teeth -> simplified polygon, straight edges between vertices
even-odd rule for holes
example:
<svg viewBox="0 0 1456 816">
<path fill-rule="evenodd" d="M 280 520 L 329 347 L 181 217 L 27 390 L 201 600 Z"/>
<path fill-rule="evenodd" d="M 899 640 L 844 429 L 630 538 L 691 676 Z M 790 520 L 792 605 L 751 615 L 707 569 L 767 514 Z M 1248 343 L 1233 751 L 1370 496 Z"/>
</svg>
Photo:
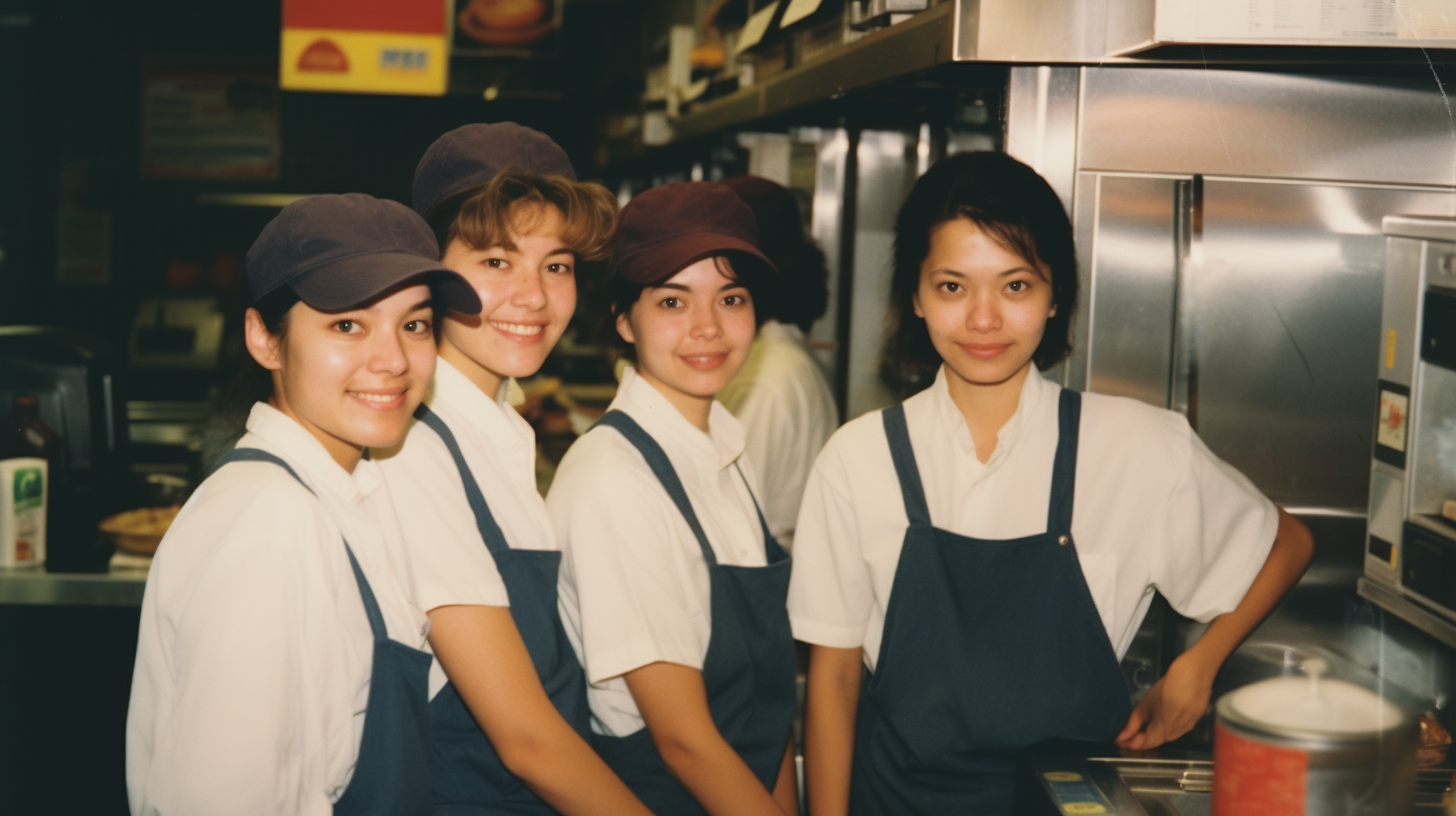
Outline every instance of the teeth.
<svg viewBox="0 0 1456 816">
<path fill-rule="evenodd" d="M 491 325 L 499 329 L 510 333 L 528 336 L 533 336 L 543 332 L 544 326 L 540 325 L 534 325 L 510 323 L 491 321 Z"/>
<path fill-rule="evenodd" d="M 392 395 L 380 394 L 370 394 L 359 392 L 350 392 L 356 397 L 366 401 L 384 403 L 394 401 L 400 395 L 396 394 Z"/>
</svg>

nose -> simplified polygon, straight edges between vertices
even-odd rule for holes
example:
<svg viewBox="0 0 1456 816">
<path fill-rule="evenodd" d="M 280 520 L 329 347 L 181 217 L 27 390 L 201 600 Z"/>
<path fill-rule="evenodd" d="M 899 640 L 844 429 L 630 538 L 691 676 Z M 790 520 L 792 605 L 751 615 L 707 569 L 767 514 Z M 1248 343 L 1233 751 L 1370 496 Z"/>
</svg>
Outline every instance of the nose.
<svg viewBox="0 0 1456 816">
<path fill-rule="evenodd" d="M 513 306 L 534 311 L 539 311 L 547 306 L 547 296 L 540 272 L 526 272 L 516 277 L 517 281 L 512 293 L 511 302 Z"/>
<path fill-rule="evenodd" d="M 694 339 L 705 340 L 714 339 L 722 333 L 722 324 L 716 306 L 710 305 L 704 308 L 693 309 L 691 313 L 691 321 L 690 334 Z"/>
<path fill-rule="evenodd" d="M 370 340 L 368 367 L 371 372 L 396 376 L 402 375 L 408 371 L 409 364 L 401 331 L 376 332 Z"/>
<path fill-rule="evenodd" d="M 994 331 L 1000 327 L 1001 319 L 999 304 L 994 292 L 987 292 L 983 291 L 973 293 L 969 306 L 967 317 L 967 325 L 971 330 L 982 332 Z"/>
</svg>

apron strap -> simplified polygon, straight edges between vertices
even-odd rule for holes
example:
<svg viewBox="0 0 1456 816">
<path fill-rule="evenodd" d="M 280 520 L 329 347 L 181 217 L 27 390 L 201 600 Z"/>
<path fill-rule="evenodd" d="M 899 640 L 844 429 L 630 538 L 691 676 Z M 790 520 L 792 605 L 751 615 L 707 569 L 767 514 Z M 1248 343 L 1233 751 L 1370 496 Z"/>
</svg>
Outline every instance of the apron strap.
<svg viewBox="0 0 1456 816">
<path fill-rule="evenodd" d="M 510 549 L 502 530 L 495 521 L 481 490 L 466 462 L 454 434 L 437 414 L 421 403 L 413 415 L 435 432 L 447 447 L 460 475 L 468 501 L 476 521 L 477 528 L 487 548 L 494 557 Z"/>
<path fill-rule="evenodd" d="M 772 548 L 772 543 L 775 539 L 753 491 L 736 460 L 733 465 L 738 472 L 753 503 L 763 531 L 765 552 L 768 563 L 773 563 L 775 558 Z"/>
<path fill-rule="evenodd" d="M 911 526 L 931 524 L 926 498 L 910 440 L 903 404 L 897 404 L 882 411 L 883 423 L 892 458 L 901 488 L 906 513 Z"/>
<path fill-rule="evenodd" d="M 1047 533 L 1054 535 L 1070 534 L 1071 530 L 1080 420 L 1081 393 L 1072 389 L 1062 388 L 1059 399 L 1059 438 L 1055 456 L 1048 514 Z"/>
<path fill-rule="evenodd" d="M 667 455 L 656 441 L 630 416 L 619 410 L 611 410 L 602 416 L 594 427 L 604 425 L 615 429 L 637 448 L 686 520 L 700 545 L 704 559 L 710 567 L 718 566 L 716 556 L 701 526 L 688 497 Z"/>
<path fill-rule="evenodd" d="M 371 630 L 376 640 L 387 640 L 389 636 L 376 598 L 369 583 L 346 540 L 343 541 L 346 553 L 360 593 Z M 307 484 L 287 462 L 275 455 L 257 448 L 235 448 L 219 460 L 213 472 L 232 462 L 261 462 L 274 464 L 281 467 L 312 494 L 317 496 L 316 492 Z"/>
</svg>

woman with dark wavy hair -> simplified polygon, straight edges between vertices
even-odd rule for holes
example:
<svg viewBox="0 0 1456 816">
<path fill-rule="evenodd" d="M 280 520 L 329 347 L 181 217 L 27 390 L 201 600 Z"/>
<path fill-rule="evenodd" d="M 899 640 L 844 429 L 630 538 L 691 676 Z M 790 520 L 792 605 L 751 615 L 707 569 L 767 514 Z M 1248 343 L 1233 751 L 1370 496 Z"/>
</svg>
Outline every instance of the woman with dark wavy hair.
<svg viewBox="0 0 1456 816">
<path fill-rule="evenodd" d="M 1052 188 L 1028 166 L 1000 153 L 971 153 L 942 160 L 917 182 L 897 219 L 889 373 L 908 390 L 923 389 L 903 403 L 850 421 L 830 440 L 810 476 L 798 524 L 789 607 L 795 638 L 812 643 L 806 714 L 807 788 L 811 814 L 1010 814 L 1014 753 L 1042 740 L 1061 737 L 1149 748 L 1187 732 L 1205 712 L 1215 671 L 1305 570 L 1313 551 L 1308 531 L 1204 446 L 1181 415 L 1132 400 L 1067 390 L 1040 375 L 1064 357 L 1078 288 L 1071 225 Z M 1157 589 L 1181 613 L 1211 625 L 1133 709 L 1118 665 Z"/>
</svg>

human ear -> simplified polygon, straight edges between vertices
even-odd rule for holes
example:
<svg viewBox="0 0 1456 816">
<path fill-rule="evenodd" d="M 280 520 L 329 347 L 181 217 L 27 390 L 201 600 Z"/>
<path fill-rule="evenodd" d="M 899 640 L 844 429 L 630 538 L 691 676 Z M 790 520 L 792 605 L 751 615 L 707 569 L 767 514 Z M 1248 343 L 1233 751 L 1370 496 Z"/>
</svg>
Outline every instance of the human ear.
<svg viewBox="0 0 1456 816">
<path fill-rule="evenodd" d="M 630 311 L 625 311 L 618 314 L 616 318 L 616 328 L 620 337 L 626 342 L 635 345 L 635 336 L 632 330 L 629 317 Z"/>
<path fill-rule="evenodd" d="M 920 305 L 920 300 L 917 292 L 912 295 L 912 303 L 913 313 L 918 317 L 924 319 L 924 315 Z"/>
<path fill-rule="evenodd" d="M 276 371 L 281 369 L 280 339 L 269 332 L 258 310 L 254 308 L 248 308 L 245 313 L 244 328 L 245 344 L 250 355 L 266 370 Z"/>
<path fill-rule="evenodd" d="M 1053 303 L 1050 308 L 1048 315 L 1048 319 L 1057 315 L 1057 304 Z"/>
</svg>

